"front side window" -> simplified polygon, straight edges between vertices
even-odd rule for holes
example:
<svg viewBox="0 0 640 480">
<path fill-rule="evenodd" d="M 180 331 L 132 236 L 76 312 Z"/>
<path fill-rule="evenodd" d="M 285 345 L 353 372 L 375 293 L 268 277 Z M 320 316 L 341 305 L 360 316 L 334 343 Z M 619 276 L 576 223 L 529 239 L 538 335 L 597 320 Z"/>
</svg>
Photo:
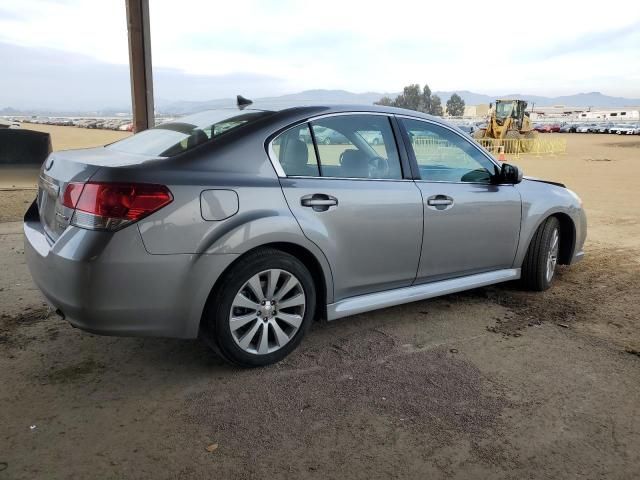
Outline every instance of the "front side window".
<svg viewBox="0 0 640 480">
<path fill-rule="evenodd" d="M 484 155 L 468 140 L 446 128 L 432 123 L 408 119 L 401 120 L 408 133 L 422 180 L 446 182 L 457 182 L 490 183 L 493 175 L 497 174 L 497 166 Z"/>
<path fill-rule="evenodd" d="M 402 178 L 399 156 L 389 118 L 381 115 L 340 115 L 321 119 L 311 122 L 312 127 L 317 146 L 321 168 L 322 177 L 347 178 L 394 179 Z"/>
</svg>

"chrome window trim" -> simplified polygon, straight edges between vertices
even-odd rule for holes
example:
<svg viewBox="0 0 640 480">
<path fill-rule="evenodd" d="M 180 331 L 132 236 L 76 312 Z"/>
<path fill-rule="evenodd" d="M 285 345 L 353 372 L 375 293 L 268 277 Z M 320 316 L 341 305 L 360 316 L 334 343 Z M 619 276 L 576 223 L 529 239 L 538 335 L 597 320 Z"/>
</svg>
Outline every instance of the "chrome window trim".
<svg viewBox="0 0 640 480">
<path fill-rule="evenodd" d="M 331 177 L 325 176 L 321 177 L 309 176 L 297 176 L 292 175 L 283 177 L 280 178 L 297 179 L 303 179 L 326 180 L 348 180 L 371 181 L 398 182 L 412 182 L 415 180 L 409 179 L 404 179 L 400 178 L 396 179 L 380 179 L 364 177 Z"/>
<path fill-rule="evenodd" d="M 290 178 L 313 179 L 362 180 L 406 182 L 435 183 L 452 184 L 475 185 L 501 185 L 514 186 L 510 183 L 506 184 L 494 184 L 482 182 L 467 182 L 439 181 L 422 179 L 380 179 L 344 177 L 304 176 L 287 175 L 280 163 L 273 149 L 273 142 L 281 135 L 292 129 L 297 127 L 302 124 L 308 124 L 313 121 L 320 119 L 331 117 L 349 115 L 373 115 L 400 118 L 404 118 L 424 122 L 442 127 L 447 129 L 462 139 L 472 144 L 474 148 L 497 168 L 501 168 L 501 165 L 494 159 L 492 155 L 483 148 L 477 142 L 471 141 L 455 129 L 445 123 L 407 114 L 401 114 L 382 112 L 352 111 L 346 112 L 337 112 L 322 114 L 297 121 L 281 131 L 270 140 L 267 146 L 267 155 L 276 173 L 279 178 Z"/>
<path fill-rule="evenodd" d="M 414 181 L 410 179 L 401 178 L 395 179 L 382 179 L 358 177 L 343 177 L 305 176 L 287 175 L 277 157 L 273 148 L 273 142 L 282 135 L 291 130 L 303 124 L 307 123 L 310 130 L 311 128 L 310 123 L 317 120 L 330 117 L 350 115 L 370 115 L 385 116 L 389 119 L 395 115 L 383 112 L 364 112 L 350 111 L 348 112 L 338 112 L 323 114 L 297 121 L 281 131 L 270 140 L 267 146 L 267 155 L 279 178 L 289 178 L 320 179 L 333 180 L 331 179 L 346 180 L 359 180 L 382 181 Z M 320 159 L 316 158 L 319 166 Z"/>
</svg>

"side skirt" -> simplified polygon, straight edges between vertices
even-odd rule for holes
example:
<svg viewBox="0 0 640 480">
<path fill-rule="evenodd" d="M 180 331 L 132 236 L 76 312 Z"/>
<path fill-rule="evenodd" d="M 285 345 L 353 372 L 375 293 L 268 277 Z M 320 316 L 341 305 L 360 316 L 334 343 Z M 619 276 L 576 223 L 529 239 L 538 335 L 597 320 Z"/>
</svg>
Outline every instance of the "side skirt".
<svg viewBox="0 0 640 480">
<path fill-rule="evenodd" d="M 327 305 L 327 317 L 329 321 L 369 311 L 422 300 L 502 282 L 519 279 L 522 271 L 518 269 L 505 269 L 446 280 L 423 284 L 353 297 L 341 300 L 335 303 Z"/>
</svg>

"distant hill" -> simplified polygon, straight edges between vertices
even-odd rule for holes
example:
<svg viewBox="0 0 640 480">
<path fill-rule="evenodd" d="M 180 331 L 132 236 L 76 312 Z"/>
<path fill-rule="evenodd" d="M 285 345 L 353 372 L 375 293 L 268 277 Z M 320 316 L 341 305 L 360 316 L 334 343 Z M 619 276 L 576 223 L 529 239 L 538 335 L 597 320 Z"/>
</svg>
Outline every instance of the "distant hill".
<svg viewBox="0 0 640 480">
<path fill-rule="evenodd" d="M 545 106 L 562 105 L 574 107 L 602 107 L 610 108 L 634 106 L 640 106 L 640 99 L 633 99 L 621 97 L 614 97 L 605 95 L 599 92 L 581 93 L 567 96 L 549 97 L 521 94 L 508 94 L 496 96 L 485 95 L 467 91 L 453 91 L 447 92 L 434 92 L 440 96 L 444 104 L 454 92 L 462 97 L 468 105 L 486 104 L 495 101 L 496 98 L 510 98 L 527 100 L 530 103 L 535 103 L 536 106 Z"/>
<path fill-rule="evenodd" d="M 468 91 L 438 91 L 434 93 L 441 97 L 443 105 L 455 93 L 461 96 L 467 105 L 488 104 L 498 98 L 510 98 L 523 99 L 540 106 L 563 105 L 573 107 L 593 107 L 610 108 L 634 106 L 640 106 L 640 99 L 607 96 L 599 92 L 582 93 L 566 96 L 550 97 L 522 94 L 508 94 L 495 96 L 480 94 Z M 262 106 L 266 108 L 270 106 L 284 107 L 316 103 L 335 104 L 372 104 L 384 96 L 395 97 L 399 93 L 378 93 L 374 92 L 354 93 L 343 90 L 329 90 L 317 89 L 279 96 L 253 99 L 256 106 Z M 228 98 L 203 101 L 185 101 L 171 102 L 158 99 L 155 106 L 159 111 L 169 114 L 186 114 L 209 109 L 235 105 L 235 99 Z"/>
</svg>

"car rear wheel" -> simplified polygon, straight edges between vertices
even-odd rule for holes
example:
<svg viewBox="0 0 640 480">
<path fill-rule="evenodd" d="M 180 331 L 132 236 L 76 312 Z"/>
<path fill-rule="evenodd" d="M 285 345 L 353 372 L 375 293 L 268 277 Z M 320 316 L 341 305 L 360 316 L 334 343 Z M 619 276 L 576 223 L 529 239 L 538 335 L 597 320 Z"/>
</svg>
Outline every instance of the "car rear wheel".
<svg viewBox="0 0 640 480">
<path fill-rule="evenodd" d="M 543 224 L 539 226 L 531 241 L 522 266 L 521 277 L 521 281 L 524 287 L 530 290 L 539 291 L 543 291 L 549 288 L 553 280 L 558 260 L 560 241 L 560 225 L 557 217 L 549 217 Z"/>
<path fill-rule="evenodd" d="M 280 361 L 298 346 L 313 319 L 316 303 L 315 287 L 312 276 L 304 265 L 295 257 L 276 249 L 260 249 L 243 258 L 220 280 L 220 286 L 210 299 L 203 320 L 202 334 L 207 343 L 227 361 L 246 367 L 264 366 Z"/>
</svg>

